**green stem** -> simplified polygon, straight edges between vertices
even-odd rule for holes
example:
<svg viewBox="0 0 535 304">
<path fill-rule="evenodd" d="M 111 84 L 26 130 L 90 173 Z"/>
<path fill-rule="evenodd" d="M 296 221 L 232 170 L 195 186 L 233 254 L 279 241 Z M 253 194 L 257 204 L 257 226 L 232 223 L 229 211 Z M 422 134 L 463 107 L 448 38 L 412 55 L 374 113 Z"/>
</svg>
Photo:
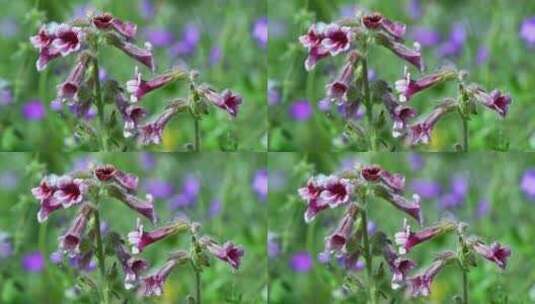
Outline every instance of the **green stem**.
<svg viewBox="0 0 535 304">
<path fill-rule="evenodd" d="M 195 269 L 195 278 L 196 300 L 196 304 L 201 304 L 201 278 L 200 271 L 199 271 Z"/>
<path fill-rule="evenodd" d="M 468 304 L 468 284 L 467 271 L 463 269 L 462 268 L 462 272 L 463 290 L 463 304 Z"/>
<path fill-rule="evenodd" d="M 97 113 L 99 121 L 101 134 L 100 135 L 102 147 L 104 151 L 108 151 L 107 142 L 107 136 L 105 130 L 104 104 L 103 104 L 101 91 L 101 87 L 99 75 L 99 65 L 98 60 L 95 56 L 93 59 L 93 69 L 94 87 L 95 101 L 97 109 Z"/>
<path fill-rule="evenodd" d="M 200 132 L 199 119 L 195 117 L 193 117 L 194 119 L 194 150 L 195 152 L 199 152 L 200 148 Z"/>
<path fill-rule="evenodd" d="M 466 118 L 461 114 L 462 126 L 462 135 L 463 145 L 462 143 L 463 152 L 468 152 L 468 122 Z"/>
<path fill-rule="evenodd" d="M 95 209 L 94 214 L 94 225 L 96 240 L 96 251 L 98 262 L 100 272 L 102 277 L 102 281 L 106 286 L 107 279 L 106 277 L 105 258 L 100 229 L 100 220 L 99 211 Z M 105 286 L 103 291 L 104 297 L 103 303 L 108 303 L 108 288 L 109 287 Z"/>
<path fill-rule="evenodd" d="M 371 249 L 369 243 L 369 238 L 367 228 L 367 212 L 364 208 L 360 210 L 361 218 L 361 230 L 363 234 L 363 243 L 364 248 L 363 249 L 363 253 L 366 264 L 366 268 L 368 280 L 368 286 L 370 301 L 370 303 L 376 303 L 376 297 L 375 286 L 373 276 L 373 270 Z"/>
<path fill-rule="evenodd" d="M 370 134 L 370 147 L 372 151 L 377 150 L 375 129 L 373 119 L 373 104 L 370 99 L 370 92 L 368 74 L 367 58 L 361 58 L 362 70 L 362 75 L 364 94 L 364 104 L 366 108 L 366 114 L 367 122 L 369 126 Z"/>
</svg>

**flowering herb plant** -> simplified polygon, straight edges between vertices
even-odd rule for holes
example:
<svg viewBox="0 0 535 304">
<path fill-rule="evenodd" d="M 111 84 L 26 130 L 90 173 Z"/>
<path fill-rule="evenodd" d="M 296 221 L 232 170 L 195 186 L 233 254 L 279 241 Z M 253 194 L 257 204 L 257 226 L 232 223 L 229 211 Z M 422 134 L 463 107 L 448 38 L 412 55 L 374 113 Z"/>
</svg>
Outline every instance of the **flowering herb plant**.
<svg viewBox="0 0 535 304">
<path fill-rule="evenodd" d="M 305 222 L 310 223 L 322 212 L 329 209 L 340 208 L 346 209 L 337 226 L 325 239 L 325 250 L 321 255 L 326 259 L 335 258 L 342 262 L 351 270 L 363 256 L 367 275 L 367 284 L 347 272 L 348 281 L 363 290 L 367 290 L 367 303 L 379 303 L 381 297 L 386 298 L 396 290 L 405 290 L 409 297 L 430 296 L 432 282 L 445 266 L 453 264 L 458 266 L 462 275 L 462 291 L 458 297 L 459 303 L 468 303 L 468 273 L 472 267 L 477 267 L 476 257 L 480 256 L 494 263 L 501 269 L 505 269 L 511 250 L 497 242 L 488 245 L 481 237 L 466 234 L 467 224 L 445 219 L 434 224 L 414 230 L 405 217 L 402 230 L 394 235 L 393 241 L 385 232 L 377 231 L 371 239 L 368 230 L 368 211 L 378 199 L 386 201 L 421 226 L 423 222 L 420 195 L 414 194 L 410 197 L 405 196 L 405 177 L 399 174 L 390 172 L 376 165 L 356 165 L 354 169 L 334 175 L 319 175 L 311 177 L 304 186 L 297 191 L 306 204 Z M 437 254 L 432 263 L 420 272 L 413 273 L 418 264 L 408 256 L 416 246 L 447 234 L 457 234 L 458 242 L 456 251 L 444 250 Z M 391 274 L 390 288 L 381 282 L 384 275 L 384 267 L 389 267 Z M 375 257 L 380 257 L 380 262 L 373 262 Z"/>
<path fill-rule="evenodd" d="M 151 43 L 146 42 L 143 48 L 134 43 L 138 27 L 130 22 L 122 20 L 108 13 L 92 13 L 88 17 L 61 24 L 53 22 L 42 25 L 35 36 L 30 37 L 31 44 L 40 52 L 35 66 L 38 71 L 43 71 L 49 63 L 60 57 L 77 56 L 72 68 L 64 81 L 57 86 L 57 97 L 50 105 L 61 111 L 64 105 L 68 106 L 77 118 L 82 118 L 96 111 L 98 118 L 98 125 L 87 124 L 83 119 L 74 119 L 72 132 L 78 143 L 96 147 L 100 150 L 125 150 L 133 145 L 131 138 L 135 138 L 138 145 L 161 144 L 164 128 L 177 113 L 186 112 L 190 114 L 194 122 L 194 135 L 189 149 L 197 151 L 200 149 L 201 135 L 199 120 L 208 113 L 208 108 L 212 105 L 225 111 L 232 117 L 236 116 L 242 100 L 241 96 L 229 90 L 217 91 L 209 84 L 198 82 L 198 71 L 174 67 L 165 72 L 144 77 L 136 65 L 133 79 L 126 81 L 124 86 L 117 81 L 110 79 L 101 84 L 99 63 L 100 57 L 99 50 L 106 46 L 111 46 L 117 49 L 154 73 L 156 69 Z M 156 90 L 179 81 L 189 81 L 189 94 L 185 97 L 178 97 L 166 103 L 162 110 L 151 119 L 147 119 L 149 112 L 140 104 L 146 95 Z"/>
<path fill-rule="evenodd" d="M 86 285 L 97 287 L 101 303 L 110 303 L 113 297 L 121 299 L 116 287 L 123 284 L 125 290 L 136 289 L 139 297 L 160 296 L 163 292 L 165 280 L 179 265 L 190 264 L 195 274 L 195 296 L 189 296 L 189 303 L 201 303 L 201 272 L 211 265 L 209 255 L 227 263 L 234 271 L 239 269 L 244 249 L 228 241 L 221 244 L 213 238 L 200 232 L 200 224 L 184 219 L 177 219 L 153 229 L 147 229 L 138 216 L 135 229 L 124 238 L 119 232 L 107 231 L 104 238 L 100 218 L 102 205 L 109 200 L 117 200 L 154 225 L 158 219 L 154 207 L 154 199 L 149 193 L 143 197 L 138 194 L 139 177 L 122 171 L 112 165 L 96 165 L 87 170 L 72 172 L 61 176 L 53 175 L 45 176 L 37 187 L 32 189 L 32 195 L 41 203 L 37 218 L 40 223 L 44 222 L 54 213 L 62 209 L 76 208 L 77 212 L 70 226 L 58 239 L 59 244 L 58 249 L 54 254 L 57 260 L 62 260 L 63 255 L 76 260 L 80 269 L 88 268 L 93 256 L 97 257 L 100 274 L 100 284 L 95 283 L 91 277 L 82 277 Z M 140 256 L 149 247 L 156 247 L 159 241 L 173 237 L 180 234 L 187 234 L 192 238 L 188 249 L 178 249 L 168 253 L 168 258 L 160 267 L 149 273 L 149 261 Z M 115 284 L 120 277 L 117 265 L 122 269 L 122 284 Z M 115 256 L 117 261 L 111 264 L 105 260 L 109 256 Z"/>
<path fill-rule="evenodd" d="M 462 135 L 461 144 L 456 146 L 457 150 L 467 151 L 469 142 L 468 122 L 471 116 L 477 114 L 478 104 L 499 113 L 500 117 L 506 117 L 512 98 L 498 90 L 486 91 L 481 84 L 467 82 L 467 71 L 448 65 L 439 68 L 432 72 L 415 77 L 413 76 L 426 70 L 419 43 L 414 43 L 413 47 L 408 47 L 403 43 L 407 25 L 391 20 L 379 13 L 369 13 L 359 12 L 355 17 L 342 19 L 328 24 L 320 22 L 312 24 L 305 35 L 299 36 L 299 41 L 307 51 L 308 55 L 305 61 L 305 69 L 310 72 L 321 60 L 331 57 L 346 56 L 345 62 L 336 78 L 326 85 L 324 102 L 333 103 L 344 110 L 347 117 L 345 137 L 357 139 L 364 142 L 368 150 L 386 149 L 390 150 L 394 148 L 388 142 L 388 136 L 383 134 L 382 130 L 386 122 L 385 116 L 390 117 L 392 124 L 390 137 L 402 139 L 409 145 L 427 144 L 431 141 L 433 128 L 441 118 L 451 113 L 458 113 L 461 123 Z M 402 61 L 415 68 L 417 72 L 411 72 L 406 65 L 403 76 L 392 85 L 381 79 L 369 80 L 368 58 L 375 45 L 386 48 Z M 449 81 L 455 81 L 458 89 L 456 97 L 447 97 L 438 101 L 427 114 L 418 116 L 417 110 L 409 105 L 411 98 L 420 92 Z M 366 127 L 348 119 L 355 116 L 362 109 L 366 116 Z M 381 108 L 377 114 L 376 106 Z"/>
</svg>

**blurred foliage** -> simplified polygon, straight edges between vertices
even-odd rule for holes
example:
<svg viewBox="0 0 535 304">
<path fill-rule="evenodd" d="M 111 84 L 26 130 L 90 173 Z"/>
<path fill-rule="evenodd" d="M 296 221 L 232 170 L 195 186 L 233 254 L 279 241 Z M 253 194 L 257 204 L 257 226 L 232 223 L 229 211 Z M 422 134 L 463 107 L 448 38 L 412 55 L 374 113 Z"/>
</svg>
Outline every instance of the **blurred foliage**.
<svg viewBox="0 0 535 304">
<path fill-rule="evenodd" d="M 264 203 L 251 186 L 257 170 L 265 169 L 265 156 L 256 154 L 225 154 L 221 153 L 187 154 L 98 153 L 55 155 L 20 153 L 2 153 L 0 157 L 0 230 L 9 233 L 12 239 L 14 254 L 6 259 L 0 259 L 0 303 L 92 303 L 83 292 L 80 298 L 72 297 L 73 286 L 85 286 L 78 281 L 75 269 L 52 264 L 48 256 L 58 248 L 57 239 L 66 229 L 74 215 L 75 210 L 65 210 L 52 214 L 44 224 L 39 225 L 35 217 L 40 204 L 30 195 L 30 189 L 39 183 L 40 174 L 63 174 L 75 169 L 86 168 L 88 163 L 111 163 L 126 171 L 140 176 L 141 193 L 146 192 L 147 182 L 154 180 L 165 181 L 171 185 L 176 195 L 180 194 L 182 183 L 192 175 L 200 181 L 200 191 L 194 204 L 173 209 L 168 206 L 174 198 L 156 198 L 155 206 L 160 219 L 158 226 L 184 215 L 202 225 L 202 231 L 220 241 L 229 240 L 242 245 L 246 251 L 240 270 L 235 272 L 225 263 L 213 260 L 213 266 L 202 272 L 202 295 L 205 303 L 259 303 L 263 301 L 266 282 L 266 259 L 265 254 L 266 232 L 266 209 Z M 124 291 L 121 286 L 117 291 L 128 296 L 128 303 L 183 303 L 188 294 L 194 294 L 194 274 L 189 264 L 176 268 L 167 281 L 163 296 L 152 299 L 136 299 L 134 291 Z M 118 231 L 123 237 L 135 228 L 137 214 L 118 201 L 108 198 L 102 205 L 101 220 L 107 224 L 109 230 Z M 163 264 L 171 251 L 189 247 L 188 237 L 171 237 L 144 251 L 142 255 L 155 268 Z M 46 265 L 42 272 L 27 272 L 21 264 L 23 256 L 38 250 L 42 252 L 46 260 Z M 80 275 L 98 281 L 98 270 Z M 215 200 L 220 202 L 219 211 L 214 212 L 212 207 Z M 116 259 L 107 257 L 108 270 Z M 119 267 L 119 276 L 124 275 Z"/>
<path fill-rule="evenodd" d="M 510 93 L 513 99 L 509 114 L 505 120 L 500 119 L 494 112 L 482 109 L 469 123 L 470 150 L 505 150 L 522 151 L 535 149 L 535 123 L 533 119 L 533 95 L 530 88 L 535 85 L 535 63 L 531 60 L 533 49 L 529 49 L 519 35 L 521 22 L 535 13 L 535 2 L 527 0 L 510 1 L 504 0 L 437 1 L 421 1 L 422 17 L 414 19 L 410 18 L 407 7 L 412 0 L 395 1 L 379 0 L 352 1 L 348 0 L 306 0 L 286 1 L 268 0 L 268 15 L 270 19 L 270 39 L 268 49 L 268 73 L 270 81 L 277 84 L 280 90 L 281 101 L 269 108 L 269 151 L 305 151 L 314 149 L 329 150 L 355 150 L 354 145 L 340 145 L 340 136 L 344 130 L 344 123 L 340 115 L 328 115 L 318 110 L 317 102 L 325 97 L 325 86 L 336 72 L 336 67 L 341 67 L 342 58 L 323 60 L 314 71 L 307 73 L 304 68 L 305 50 L 298 42 L 298 37 L 306 32 L 310 24 L 317 21 L 330 22 L 352 13 L 358 8 L 381 12 L 387 17 L 407 24 L 409 33 L 416 27 L 425 27 L 438 32 L 442 41 L 447 40 L 453 23 L 462 23 L 466 30 L 466 42 L 459 56 L 444 59 L 437 56 L 437 46 L 423 48 L 424 60 L 429 72 L 447 63 L 455 63 L 459 68 L 469 70 L 469 80 L 481 84 L 488 89 L 497 88 Z M 391 85 L 401 77 L 404 63 L 382 47 L 374 47 L 371 52 L 368 64 L 378 78 L 387 80 Z M 461 122 L 454 114 L 439 123 L 435 129 L 432 143 L 428 146 L 421 146 L 415 149 L 434 151 L 453 151 L 456 143 L 460 142 Z M 441 98 L 455 94 L 455 85 L 450 84 L 433 88 L 415 97 L 411 103 L 420 113 L 429 111 Z M 307 121 L 294 121 L 289 114 L 290 106 L 295 100 L 308 100 L 313 108 L 313 114 Z M 489 50 L 489 60 L 477 65 L 476 55 L 481 46 Z M 389 138 L 391 122 L 384 130 L 383 136 Z M 407 42 L 411 44 L 413 40 L 409 38 Z M 397 149 L 407 149 L 401 145 Z"/>
<path fill-rule="evenodd" d="M 303 186 L 312 174 L 328 174 L 351 168 L 357 162 L 365 164 L 378 164 L 388 170 L 405 175 L 408 189 L 407 195 L 414 193 L 415 181 L 431 181 L 439 184 L 442 189 L 438 198 L 422 199 L 422 206 L 425 226 L 446 217 L 452 217 L 469 224 L 468 233 L 482 236 L 488 242 L 496 240 L 511 247 L 512 253 L 507 269 L 503 272 L 495 265 L 478 257 L 478 267 L 468 272 L 470 303 L 530 303 L 534 301 L 535 279 L 535 265 L 533 261 L 535 236 L 531 223 L 535 220 L 535 202 L 527 198 L 521 190 L 520 182 L 525 170 L 535 166 L 535 159 L 519 153 L 488 153 L 463 154 L 431 153 L 417 155 L 406 153 L 349 153 L 321 154 L 269 153 L 269 232 L 279 236 L 280 255 L 269 258 L 270 303 L 360 303 L 367 296 L 358 293 L 346 295 L 342 288 L 346 275 L 355 276 L 366 282 L 365 271 L 348 271 L 334 263 L 321 265 L 317 255 L 324 250 L 324 239 L 336 225 L 342 210 L 328 210 L 322 213 L 310 224 L 304 224 L 305 203 L 297 196 L 297 189 Z M 461 292 L 461 274 L 453 265 L 438 275 L 433 284 L 431 297 L 415 300 L 403 300 L 403 292 L 397 293 L 397 303 L 453 303 L 453 297 Z M 404 215 L 383 200 L 375 199 L 369 202 L 369 219 L 375 223 L 378 230 L 386 232 L 390 238 L 401 229 Z M 452 235 L 427 242 L 410 254 L 420 269 L 427 265 L 440 250 L 455 248 L 456 237 Z M 439 206 L 440 198 L 451 191 L 451 178 L 462 176 L 468 180 L 468 191 L 461 205 L 454 208 L 444 209 Z M 314 264 L 308 272 L 295 272 L 289 265 L 293 255 L 302 251 L 310 252 Z M 488 200 L 490 209 L 483 215 L 478 215 L 478 206 L 481 200 Z M 418 157 L 423 167 L 412 170 L 410 158 Z M 389 290 L 390 272 L 387 268 L 383 286 Z"/>
</svg>

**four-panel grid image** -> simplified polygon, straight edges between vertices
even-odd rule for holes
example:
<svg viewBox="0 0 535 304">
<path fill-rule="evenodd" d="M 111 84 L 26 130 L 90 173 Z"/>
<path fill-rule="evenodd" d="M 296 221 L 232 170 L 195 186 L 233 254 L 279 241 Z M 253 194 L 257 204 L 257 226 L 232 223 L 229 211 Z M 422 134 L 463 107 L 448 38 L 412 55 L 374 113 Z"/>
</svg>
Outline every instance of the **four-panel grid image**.
<svg viewBox="0 0 535 304">
<path fill-rule="evenodd" d="M 535 154 L 535 60 L 535 5 L 534 1 L 478 0 L 285 0 L 0 0 L 0 304 L 41 303 L 135 304 L 140 303 L 241 304 L 404 304 L 535 303 Z"/>
</svg>

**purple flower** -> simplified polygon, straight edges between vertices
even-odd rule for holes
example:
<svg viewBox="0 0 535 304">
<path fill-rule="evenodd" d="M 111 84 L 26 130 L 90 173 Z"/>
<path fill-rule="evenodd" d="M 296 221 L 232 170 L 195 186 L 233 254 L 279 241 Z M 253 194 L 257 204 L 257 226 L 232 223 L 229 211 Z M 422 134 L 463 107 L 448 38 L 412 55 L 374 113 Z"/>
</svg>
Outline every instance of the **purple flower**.
<svg viewBox="0 0 535 304">
<path fill-rule="evenodd" d="M 281 251 L 281 248 L 280 239 L 278 235 L 272 232 L 268 232 L 267 241 L 267 254 L 269 258 L 274 258 L 280 255 Z"/>
<path fill-rule="evenodd" d="M 396 81 L 395 84 L 396 91 L 400 94 L 399 97 L 400 102 L 406 102 L 410 100 L 412 96 L 426 89 L 448 80 L 456 78 L 457 73 L 455 69 L 449 67 L 445 67 L 438 71 L 424 76 L 417 80 L 412 80 L 410 74 L 406 68 L 404 74 L 404 78 Z"/>
<path fill-rule="evenodd" d="M 110 196 L 114 197 L 126 204 L 130 208 L 135 211 L 144 216 L 148 219 L 153 223 L 157 222 L 157 217 L 156 213 L 154 209 L 154 199 L 151 194 L 147 194 L 144 199 L 138 197 L 128 192 L 123 189 L 116 186 L 109 186 L 108 189 Z"/>
<path fill-rule="evenodd" d="M 318 61 L 325 57 L 329 56 L 329 50 L 322 45 L 322 41 L 324 40 L 325 36 L 325 30 L 327 25 L 323 23 L 316 23 L 311 26 L 306 34 L 299 37 L 300 43 L 307 49 L 309 53 L 307 58 L 305 61 L 305 68 L 308 72 L 313 69 Z"/>
<path fill-rule="evenodd" d="M 418 171 L 422 169 L 425 165 L 425 161 L 423 157 L 420 154 L 416 153 L 410 153 L 407 157 L 408 162 L 410 167 L 412 171 Z"/>
<path fill-rule="evenodd" d="M 69 176 L 63 176 L 58 178 L 56 186 L 58 186 L 53 195 L 54 199 L 61 203 L 64 208 L 67 208 L 73 205 L 79 204 L 84 200 L 84 196 L 88 189 L 88 185 L 81 179 L 77 178 L 73 178 Z"/>
<path fill-rule="evenodd" d="M 442 189 L 441 188 L 440 184 L 436 182 L 431 180 L 427 180 L 419 179 L 420 180 L 415 180 L 411 182 L 411 189 L 421 197 L 421 198 L 426 199 L 430 199 L 437 198 L 440 194 Z"/>
<path fill-rule="evenodd" d="M 313 112 L 312 108 L 308 100 L 298 100 L 291 104 L 290 108 L 289 109 L 289 113 L 290 117 L 297 121 L 306 121 L 312 116 Z"/>
<path fill-rule="evenodd" d="M 242 258 L 244 254 L 244 250 L 243 247 L 234 245 L 233 243 L 228 241 L 221 245 L 217 244 L 212 240 L 208 241 L 204 241 L 207 249 L 210 253 L 219 259 L 229 264 L 234 270 L 238 270 L 240 266 Z M 200 241 L 203 242 L 203 240 Z"/>
<path fill-rule="evenodd" d="M 445 115 L 457 108 L 457 103 L 447 100 L 435 107 L 423 120 L 412 125 L 408 126 L 408 141 L 411 145 L 415 145 L 419 143 L 428 144 L 431 140 L 431 134 L 434 127 L 437 122 Z"/>
<path fill-rule="evenodd" d="M 163 199 L 171 197 L 174 193 L 174 188 L 172 184 L 164 180 L 160 179 L 150 179 L 145 182 L 144 186 L 145 190 L 153 196 L 158 199 Z"/>
<path fill-rule="evenodd" d="M 182 194 L 183 194 L 192 202 L 196 200 L 200 190 L 201 185 L 199 180 L 196 176 L 192 175 L 187 175 L 184 180 L 182 184 Z"/>
<path fill-rule="evenodd" d="M 416 110 L 409 106 L 398 103 L 396 97 L 391 92 L 387 92 L 383 94 L 383 103 L 388 111 L 393 121 L 392 136 L 396 138 L 402 136 L 404 131 L 406 128 L 409 120 L 417 115 Z"/>
<path fill-rule="evenodd" d="M 481 65 L 487 62 L 490 56 L 490 49 L 484 45 L 481 45 L 478 49 L 476 55 L 476 60 L 475 60 L 477 65 Z"/>
<path fill-rule="evenodd" d="M 223 90 L 221 93 L 218 93 L 214 90 L 204 85 L 199 87 L 199 93 L 205 98 L 213 104 L 218 107 L 228 112 L 230 116 L 234 118 L 237 116 L 239 108 L 242 102 L 242 97 L 239 95 L 234 93 L 228 89 Z"/>
<path fill-rule="evenodd" d="M 296 272 L 303 273 L 307 272 L 311 269 L 313 265 L 313 261 L 312 257 L 309 252 L 303 251 L 302 252 L 298 252 L 296 253 L 290 258 L 289 265 L 292 270 Z"/>
<path fill-rule="evenodd" d="M 103 13 L 93 17 L 92 22 L 98 29 L 103 30 L 113 29 L 115 31 L 119 34 L 128 39 L 134 38 L 137 32 L 137 25 L 130 22 L 125 22 L 112 16 L 111 14 L 107 13 Z"/>
<path fill-rule="evenodd" d="M 152 1 L 153 0 L 139 0 L 138 4 L 138 8 L 139 12 L 143 19 L 148 20 L 153 18 L 156 12 L 156 10 Z"/>
<path fill-rule="evenodd" d="M 41 272 L 45 266 L 45 260 L 43 256 L 40 251 L 36 251 L 27 254 L 23 256 L 22 261 L 22 266 L 26 272 Z"/>
<path fill-rule="evenodd" d="M 480 219 L 487 215 L 490 212 L 491 206 L 489 201 L 485 199 L 481 199 L 483 200 L 480 200 L 475 210 L 475 217 L 478 219 Z"/>
<path fill-rule="evenodd" d="M 406 9 L 407 13 L 411 19 L 416 20 L 421 18 L 423 14 L 421 0 L 409 0 L 409 2 L 407 4 Z"/>
<path fill-rule="evenodd" d="M 464 24 L 457 22 L 452 25 L 448 40 L 441 44 L 438 50 L 439 55 L 443 57 L 459 55 L 463 48 L 466 40 L 466 30 Z"/>
<path fill-rule="evenodd" d="M 22 108 L 22 113 L 23 115 L 27 120 L 36 121 L 42 120 L 45 116 L 46 114 L 46 110 L 44 106 L 40 100 L 31 100 L 24 104 Z"/>
<path fill-rule="evenodd" d="M 179 208 L 183 208 L 191 206 L 195 201 L 191 200 L 191 198 L 187 196 L 187 195 L 183 193 L 179 193 L 171 198 L 170 199 L 168 203 L 170 209 L 173 210 Z"/>
<path fill-rule="evenodd" d="M 507 259 L 511 254 L 511 250 L 508 246 L 503 246 L 497 242 L 493 242 L 490 246 L 486 245 L 483 242 L 477 241 L 473 244 L 474 251 L 486 259 L 497 264 L 501 269 L 505 269 L 507 264 Z"/>
<path fill-rule="evenodd" d="M 125 276 L 124 281 L 124 285 L 127 290 L 133 288 L 140 277 L 141 273 L 145 271 L 149 266 L 148 262 L 144 259 L 130 255 L 123 244 L 119 243 L 115 245 L 115 251 L 118 258 L 122 266 Z"/>
<path fill-rule="evenodd" d="M 159 144 L 162 142 L 162 138 L 164 129 L 173 116 L 182 109 L 178 106 L 169 106 L 157 117 L 152 121 L 145 124 L 139 127 L 137 131 L 138 143 L 144 145 L 155 144 Z"/>
<path fill-rule="evenodd" d="M 431 28 L 425 27 L 413 27 L 410 32 L 410 36 L 413 40 L 418 42 L 422 47 L 427 47 L 437 45 L 440 41 L 440 34 L 436 31 Z"/>
<path fill-rule="evenodd" d="M 142 278 L 138 292 L 141 295 L 146 297 L 155 296 L 160 296 L 163 292 L 163 287 L 166 279 L 173 269 L 179 262 L 177 259 L 169 259 L 164 265 L 153 274 L 149 276 Z"/>
<path fill-rule="evenodd" d="M 395 242 L 399 247 L 399 254 L 406 254 L 415 246 L 433 238 L 453 230 L 456 229 L 456 224 L 449 222 L 443 222 L 433 226 L 425 228 L 417 232 L 411 231 L 411 227 L 408 225 L 406 220 L 404 220 L 404 230 L 395 234 Z"/>
<path fill-rule="evenodd" d="M 337 228 L 325 239 L 325 252 L 343 252 L 350 237 L 353 229 L 353 225 L 356 218 L 358 211 L 358 207 L 353 204 L 348 207 L 344 216 L 339 223 Z"/>
<path fill-rule="evenodd" d="M 525 195 L 531 200 L 535 200 L 535 168 L 532 168 L 525 170 L 522 177 L 520 186 Z"/>
<path fill-rule="evenodd" d="M 274 82 L 275 81 L 269 80 L 268 81 L 268 97 L 267 95 L 268 100 L 268 104 L 271 106 L 277 105 L 281 100 L 281 91 L 279 85 Z"/>
<path fill-rule="evenodd" d="M 384 186 L 382 189 L 380 188 L 377 189 L 377 195 L 383 198 L 389 202 L 395 207 L 399 210 L 414 218 L 421 225 L 423 221 L 421 210 L 421 200 L 419 194 L 413 194 L 411 199 L 406 198 L 403 196 L 391 191 L 385 190 Z"/>
<path fill-rule="evenodd" d="M 307 209 L 304 216 L 306 223 L 310 222 L 320 211 L 329 207 L 334 208 L 347 203 L 352 192 L 353 187 L 349 180 L 332 175 L 330 176 L 319 175 L 309 179 L 305 187 L 299 189 L 298 192 L 302 199 L 306 201 L 307 205 Z"/>
<path fill-rule="evenodd" d="M 154 27 L 146 30 L 144 34 L 147 39 L 153 46 L 158 47 L 166 47 L 171 45 L 175 40 L 173 33 L 165 28 L 161 27 Z"/>
<path fill-rule="evenodd" d="M 19 178 L 19 177 L 14 171 L 10 171 L 8 170 L 1 173 L 0 174 L 0 188 L 4 189 L 5 190 L 12 190 L 16 188 L 18 184 Z"/>
<path fill-rule="evenodd" d="M 54 264 L 59 264 L 63 262 L 63 254 L 59 251 L 55 251 L 51 253 L 49 257 L 50 261 Z"/>
<path fill-rule="evenodd" d="M 488 108 L 495 111 L 504 119 L 507 114 L 512 100 L 510 95 L 506 95 L 502 94 L 499 90 L 494 90 L 489 93 L 481 89 L 476 89 L 474 95 L 475 99 Z"/>
<path fill-rule="evenodd" d="M 82 206 L 67 232 L 59 238 L 59 248 L 70 256 L 74 256 L 80 254 L 80 246 L 82 239 L 82 235 L 85 230 L 87 222 L 93 211 L 92 207 L 88 205 Z"/>
<path fill-rule="evenodd" d="M 4 88 L 0 88 L 0 106 L 6 106 L 12 103 L 13 99 L 13 95 L 11 89 L 7 87 L 2 87 Z"/>
<path fill-rule="evenodd" d="M 90 56 L 86 54 L 81 54 L 78 58 L 75 65 L 68 76 L 63 83 L 59 84 L 57 88 L 58 92 L 57 94 L 59 100 L 64 101 L 73 102 L 78 100 L 78 95 L 79 89 L 84 79 Z"/>
<path fill-rule="evenodd" d="M 148 171 L 155 168 L 157 161 L 153 154 L 146 152 L 144 152 L 139 154 L 139 161 L 143 169 Z"/>
<path fill-rule="evenodd" d="M 58 53 L 64 57 L 74 52 L 80 51 L 82 41 L 84 38 L 84 34 L 80 28 L 76 27 L 72 27 L 65 24 L 60 24 L 56 29 L 55 33 L 55 37 L 51 43 L 50 47 L 53 53 Z"/>
<path fill-rule="evenodd" d="M 252 182 L 252 187 L 258 196 L 260 200 L 264 200 L 267 198 L 268 192 L 268 173 L 266 169 L 261 169 L 256 172 Z"/>
<path fill-rule="evenodd" d="M 252 36 L 258 43 L 262 48 L 266 48 L 268 41 L 268 21 L 267 17 L 259 17 L 255 22 L 253 26 Z"/>
<path fill-rule="evenodd" d="M 331 83 L 327 84 L 326 89 L 327 93 L 326 95 L 328 100 L 330 100 L 339 104 L 347 102 L 347 96 L 353 76 L 354 72 L 355 65 L 359 58 L 359 54 L 356 52 L 351 52 L 349 55 L 340 75 Z"/>
<path fill-rule="evenodd" d="M 535 47 L 535 16 L 531 16 L 523 20 L 523 21 L 520 28 L 520 33 L 519 31 L 520 36 L 525 42 L 529 47 Z"/>
<path fill-rule="evenodd" d="M 16 36 L 19 32 L 19 25 L 14 18 L 4 18 L 4 19 L 0 21 L 0 36 L 7 38 L 12 38 Z"/>
<path fill-rule="evenodd" d="M 0 231 L 0 260 L 4 259 L 12 255 L 13 252 L 13 248 L 10 236 L 6 233 L 2 231 Z"/>
<path fill-rule="evenodd" d="M 208 216 L 209 218 L 213 218 L 220 214 L 222 209 L 222 204 L 220 200 L 218 199 L 213 199 L 209 207 L 208 212 Z"/>
<path fill-rule="evenodd" d="M 333 56 L 337 55 L 348 50 L 349 50 L 353 36 L 352 32 L 350 27 L 340 26 L 335 23 L 331 23 L 325 27 L 324 32 L 325 37 L 321 42 L 321 46 Z"/>
<path fill-rule="evenodd" d="M 423 71 L 425 67 L 422 56 L 419 43 L 415 42 L 414 44 L 414 48 L 412 49 L 397 41 L 384 34 L 379 34 L 377 37 L 380 44 L 387 48 L 400 58 L 408 62 L 413 65 L 421 71 Z"/>
<path fill-rule="evenodd" d="M 136 226 L 136 230 L 128 233 L 128 240 L 132 247 L 132 253 L 137 254 L 143 251 L 145 247 L 146 247 L 156 242 L 181 231 L 187 229 L 188 225 L 182 222 L 179 222 L 159 228 L 150 232 L 144 231 L 143 226 L 139 218 L 138 217 Z"/>
<path fill-rule="evenodd" d="M 136 66 L 134 75 L 134 79 L 126 81 L 126 88 L 127 92 L 131 94 L 130 98 L 131 102 L 136 102 L 140 101 L 143 96 L 157 89 L 165 86 L 185 76 L 186 73 L 181 69 L 176 68 L 169 72 L 155 76 L 153 79 L 145 81 L 141 78 L 141 74 Z"/>
<path fill-rule="evenodd" d="M 184 55 L 188 55 L 193 53 L 196 49 L 198 45 L 200 38 L 200 31 L 198 27 L 191 23 L 185 26 L 182 35 L 182 39 L 176 43 L 171 47 L 171 53 L 173 56 Z"/>
<path fill-rule="evenodd" d="M 383 252 L 384 256 L 393 275 L 391 282 L 392 289 L 398 289 L 405 281 L 409 272 L 415 267 L 416 267 L 416 263 L 410 259 L 399 256 L 395 251 L 395 249 L 389 244 L 384 246 Z"/>
<path fill-rule="evenodd" d="M 209 61 L 210 65 L 215 65 L 219 63 L 221 61 L 222 57 L 222 49 L 218 46 L 214 46 L 210 51 L 209 57 Z"/>
<path fill-rule="evenodd" d="M 128 56 L 148 67 L 150 69 L 154 71 L 155 67 L 154 60 L 152 52 L 152 46 L 149 42 L 145 43 L 145 48 L 141 48 L 133 44 L 126 40 L 122 37 L 117 35 L 110 32 L 111 33 L 107 33 L 106 37 L 109 43 L 119 49 L 123 52 Z"/>
<path fill-rule="evenodd" d="M 401 40 L 405 34 L 406 30 L 406 25 L 395 21 L 390 20 L 378 13 L 372 13 L 362 17 L 362 24 L 369 29 L 376 30 L 380 29 L 386 33 L 395 40 Z"/>
<path fill-rule="evenodd" d="M 431 292 L 431 286 L 432 282 L 435 277 L 442 269 L 447 263 L 455 258 L 455 254 L 452 252 L 446 252 L 441 254 L 441 256 L 434 260 L 432 264 L 422 273 L 416 276 L 408 278 L 408 290 L 409 294 L 413 297 L 422 296 L 429 296 Z"/>
</svg>

